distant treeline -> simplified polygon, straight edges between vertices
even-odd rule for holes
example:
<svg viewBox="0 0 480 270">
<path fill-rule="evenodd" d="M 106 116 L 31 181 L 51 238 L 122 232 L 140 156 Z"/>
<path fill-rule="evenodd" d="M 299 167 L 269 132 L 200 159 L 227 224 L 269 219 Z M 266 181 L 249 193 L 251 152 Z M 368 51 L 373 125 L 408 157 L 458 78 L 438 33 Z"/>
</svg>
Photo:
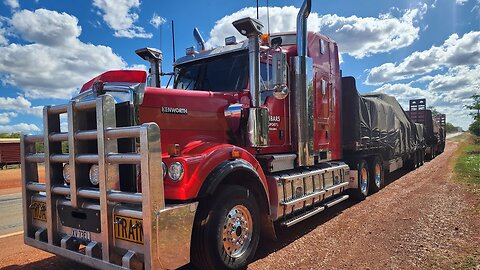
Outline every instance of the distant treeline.
<svg viewBox="0 0 480 270">
<path fill-rule="evenodd" d="M 19 138 L 21 137 L 21 133 L 20 132 L 16 132 L 14 133 L 0 133 L 0 138 Z"/>
</svg>

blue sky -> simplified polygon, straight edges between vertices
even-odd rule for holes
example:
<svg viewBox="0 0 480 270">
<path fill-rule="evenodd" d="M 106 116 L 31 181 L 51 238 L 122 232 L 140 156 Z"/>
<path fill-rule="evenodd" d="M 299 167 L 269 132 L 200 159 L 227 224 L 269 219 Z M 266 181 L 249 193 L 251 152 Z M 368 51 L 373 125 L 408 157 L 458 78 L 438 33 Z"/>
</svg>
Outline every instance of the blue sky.
<svg viewBox="0 0 480 270">
<path fill-rule="evenodd" d="M 233 20 L 247 16 L 256 16 L 255 0 L 220 1 L 167 1 L 125 0 L 60 1 L 48 0 L 0 0 L 0 132 L 16 132 L 38 133 L 42 128 L 42 109 L 43 105 L 64 103 L 89 79 L 107 70 L 123 68 L 145 68 L 146 63 L 133 53 L 136 48 L 148 47 L 161 48 L 164 54 L 163 71 L 171 71 L 172 57 L 171 34 L 171 20 L 175 20 L 176 48 L 177 58 L 183 56 L 186 48 L 194 45 L 192 30 L 198 26 L 209 47 L 222 45 L 224 38 L 230 35 L 237 35 L 237 41 L 242 39 L 230 24 Z M 382 92 L 396 96 L 405 108 L 411 98 L 427 98 L 427 104 L 435 106 L 439 112 L 447 113 L 447 121 L 466 129 L 472 120 L 462 106 L 471 102 L 469 98 L 472 94 L 480 93 L 480 0 L 408 1 L 389 0 L 383 1 L 337 1 L 313 0 L 312 14 L 309 19 L 309 29 L 320 32 L 336 40 L 341 52 L 343 74 L 357 77 L 358 90 L 364 93 L 374 91 Z M 295 30 L 295 16 L 303 1 L 269 0 L 270 32 Z M 260 0 L 260 18 L 267 27 L 266 0 Z"/>
</svg>

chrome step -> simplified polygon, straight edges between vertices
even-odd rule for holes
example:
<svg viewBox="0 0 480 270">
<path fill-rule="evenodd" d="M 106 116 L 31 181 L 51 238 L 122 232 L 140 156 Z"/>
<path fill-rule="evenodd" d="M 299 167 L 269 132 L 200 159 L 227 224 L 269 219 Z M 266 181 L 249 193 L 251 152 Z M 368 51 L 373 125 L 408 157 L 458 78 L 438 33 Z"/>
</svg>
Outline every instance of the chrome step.
<svg viewBox="0 0 480 270">
<path fill-rule="evenodd" d="M 337 198 L 324 204 L 324 206 L 328 208 L 333 206 L 339 203 L 348 199 L 349 197 L 349 195 L 344 195 L 342 196 Z"/>
<path fill-rule="evenodd" d="M 291 206 L 296 204 L 316 197 L 324 194 L 325 192 L 326 194 L 326 190 L 320 190 L 302 197 L 300 197 L 296 199 L 284 202 L 279 203 L 284 206 Z"/>
<path fill-rule="evenodd" d="M 281 223 L 283 225 L 289 227 L 312 216 L 325 210 L 325 207 L 321 206 L 319 207 L 317 207 L 307 212 L 294 217 Z"/>
<path fill-rule="evenodd" d="M 348 199 L 350 195 L 344 195 L 342 196 L 337 198 L 326 203 L 321 206 L 316 207 L 313 209 L 307 212 L 297 215 L 299 216 L 294 216 L 294 217 L 281 223 L 283 225 L 289 227 L 297 223 L 313 216 L 316 214 L 321 212 L 327 208 L 329 208 L 339 203 Z"/>
</svg>

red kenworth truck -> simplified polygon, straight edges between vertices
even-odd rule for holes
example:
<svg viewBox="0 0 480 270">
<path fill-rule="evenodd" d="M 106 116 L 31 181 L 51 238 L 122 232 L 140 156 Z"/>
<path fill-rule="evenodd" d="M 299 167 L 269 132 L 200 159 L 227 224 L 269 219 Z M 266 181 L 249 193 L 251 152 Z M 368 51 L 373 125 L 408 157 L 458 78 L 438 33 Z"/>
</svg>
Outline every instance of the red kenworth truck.
<svg viewBox="0 0 480 270">
<path fill-rule="evenodd" d="M 232 37 L 226 38 L 225 46 L 199 52 L 189 48 L 188 54 L 174 63 L 173 88 L 161 88 L 162 56 L 160 51 L 148 48 L 137 50 L 137 54 L 151 63 L 150 75 L 143 71 L 109 71 L 83 85 L 79 95 L 66 104 L 44 107 L 44 135 L 27 135 L 22 138 L 24 233 L 25 244 L 101 269 L 172 269 L 190 263 L 201 269 L 243 269 L 254 257 L 261 235 L 275 240 L 275 226 L 291 226 L 351 197 L 361 200 L 384 186 L 384 174 L 409 164 L 415 167 L 422 165 L 425 148 L 421 126 L 411 121 L 394 98 L 386 95 L 359 95 L 353 77 L 341 77 L 337 44 L 321 34 L 306 31 L 312 0 L 306 0 L 299 11 L 296 32 L 262 35 L 262 24 L 255 19 L 247 18 L 233 22 L 234 27 L 248 39 L 239 43 Z M 45 183 L 38 183 L 37 163 L 45 163 Z M 60 115 L 67 117 L 68 129 L 61 129 Z M 44 153 L 34 152 L 38 143 L 44 146 Z M 205 45 L 197 32 L 195 36 L 201 49 Z"/>
</svg>

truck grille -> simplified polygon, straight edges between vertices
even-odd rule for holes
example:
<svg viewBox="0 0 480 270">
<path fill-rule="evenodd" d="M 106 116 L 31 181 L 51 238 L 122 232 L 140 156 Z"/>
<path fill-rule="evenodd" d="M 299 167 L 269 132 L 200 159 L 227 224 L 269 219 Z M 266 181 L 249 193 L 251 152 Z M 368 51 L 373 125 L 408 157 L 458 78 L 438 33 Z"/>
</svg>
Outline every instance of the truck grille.
<svg viewBox="0 0 480 270">
<path fill-rule="evenodd" d="M 159 127 L 154 123 L 148 123 L 137 126 L 117 127 L 114 99 L 108 95 L 101 95 L 94 100 L 84 101 L 71 100 L 68 104 L 56 106 L 48 106 L 44 108 L 44 135 L 25 135 L 22 139 L 22 164 L 24 224 L 25 243 L 85 263 L 91 266 L 111 269 L 117 267 L 153 269 L 162 268 L 159 257 L 159 244 L 158 224 L 161 214 L 165 209 Z M 123 164 L 140 165 L 142 194 L 120 190 L 120 172 L 119 167 Z M 125 216 L 141 225 L 136 227 L 137 238 L 142 237 L 141 246 L 115 239 L 115 226 L 127 219 L 113 219 L 120 216 Z M 139 152 L 119 153 L 118 140 L 138 138 L 140 146 Z M 88 170 L 93 163 L 99 165 L 99 185 L 96 189 L 89 183 Z M 62 171 L 65 163 L 70 164 L 70 184 L 65 186 Z M 60 132 L 60 114 L 66 114 L 68 121 L 68 132 Z M 43 162 L 45 167 L 45 183 L 39 183 L 37 165 Z M 87 114 L 96 114 L 96 129 L 91 129 Z M 44 144 L 44 153 L 36 153 L 36 146 L 39 142 Z M 62 142 L 68 142 L 68 153 L 62 153 Z M 92 143 L 96 143 L 98 153 L 91 153 Z M 95 223 L 95 215 L 99 223 L 83 227 L 81 220 L 85 223 Z M 81 231 L 65 226 L 68 222 L 70 227 L 77 223 Z M 90 237 L 91 232 L 91 239 L 81 240 L 86 235 Z"/>
</svg>

